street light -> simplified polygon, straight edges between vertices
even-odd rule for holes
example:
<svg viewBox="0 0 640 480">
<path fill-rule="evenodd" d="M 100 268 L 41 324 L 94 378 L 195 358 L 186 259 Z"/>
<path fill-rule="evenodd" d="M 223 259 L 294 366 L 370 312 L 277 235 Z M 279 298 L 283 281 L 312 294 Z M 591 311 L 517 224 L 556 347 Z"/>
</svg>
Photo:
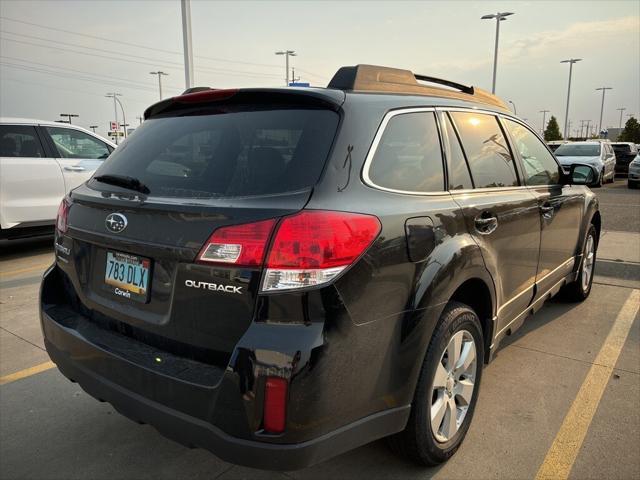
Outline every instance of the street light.
<svg viewBox="0 0 640 480">
<path fill-rule="evenodd" d="M 510 100 L 508 100 L 508 104 L 509 102 L 513 107 L 514 115 L 517 115 L 517 111 L 516 106 L 514 102 Z"/>
<path fill-rule="evenodd" d="M 161 101 L 163 97 L 162 94 L 162 85 L 161 80 L 162 76 L 166 76 L 170 74 L 160 71 L 156 71 L 158 72 L 150 72 L 151 75 L 157 75 L 158 77 L 159 93 L 159 97 Z"/>
<path fill-rule="evenodd" d="M 619 112 L 620 110 L 620 118 L 619 127 L 621 130 L 622 126 L 623 113 L 626 109 L 625 107 L 622 107 L 617 109 Z"/>
<path fill-rule="evenodd" d="M 497 61 L 498 52 L 499 36 L 499 29 L 500 21 L 506 20 L 506 16 L 507 17 L 514 14 L 513 12 L 499 12 L 495 14 L 488 14 L 481 17 L 481 19 L 496 19 L 496 25 L 495 46 L 494 53 L 493 72 L 492 91 L 495 95 L 496 85 Z"/>
<path fill-rule="evenodd" d="M 66 117 L 69 119 L 64 123 L 72 124 L 71 118 L 75 118 L 80 116 L 77 114 L 73 114 L 61 113 L 60 116 L 62 117 Z"/>
<path fill-rule="evenodd" d="M 541 132 L 543 136 L 546 122 L 546 113 L 548 113 L 551 111 L 547 110 L 542 110 L 538 112 L 543 114 L 542 125 Z"/>
<path fill-rule="evenodd" d="M 88 128 L 91 128 L 94 134 L 95 132 L 96 134 L 96 130 L 98 127 L 98 125 L 92 125 Z"/>
<path fill-rule="evenodd" d="M 570 95 L 572 75 L 572 68 L 573 64 L 578 62 L 583 59 L 575 59 L 571 58 L 566 60 L 561 61 L 560 63 L 569 63 L 570 67 L 569 72 L 568 89 L 566 107 L 564 127 L 564 134 L 563 136 L 565 140 L 567 137 L 568 129 L 567 131 L 568 125 L 569 105 L 570 99 Z"/>
<path fill-rule="evenodd" d="M 289 86 L 289 57 L 292 56 L 297 56 L 296 52 L 292 50 L 287 50 L 283 51 L 278 51 L 274 53 L 277 55 L 283 55 L 285 56 L 286 78 L 286 86 Z"/>
<path fill-rule="evenodd" d="M 602 97 L 601 108 L 599 124 L 599 135 L 601 131 L 602 133 L 602 123 L 604 104 L 605 94 L 606 90 L 610 90 L 613 88 L 611 87 L 600 87 L 595 89 L 596 91 L 601 90 L 602 90 Z"/>
<path fill-rule="evenodd" d="M 117 105 L 121 105 L 120 106 L 122 113 L 123 119 L 123 123 L 126 124 L 126 118 L 124 109 L 122 104 L 117 97 L 122 96 L 121 94 L 114 92 L 112 93 L 106 93 L 105 97 L 114 99 L 115 122 L 118 123 Z M 115 136 L 116 140 L 116 145 L 118 145 L 118 137 L 119 129 Z M 127 136 L 126 127 L 123 134 L 126 139 Z"/>
</svg>

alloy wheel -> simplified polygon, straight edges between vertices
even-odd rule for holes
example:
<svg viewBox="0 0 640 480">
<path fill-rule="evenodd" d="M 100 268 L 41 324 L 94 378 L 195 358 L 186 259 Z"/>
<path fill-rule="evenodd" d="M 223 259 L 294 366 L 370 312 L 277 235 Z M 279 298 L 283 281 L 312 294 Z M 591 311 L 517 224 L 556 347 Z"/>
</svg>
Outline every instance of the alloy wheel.
<svg viewBox="0 0 640 480">
<path fill-rule="evenodd" d="M 443 443 L 449 441 L 456 433 L 463 423 L 473 397 L 477 368 L 477 358 L 475 341 L 471 333 L 465 330 L 461 330 L 453 335 L 441 356 L 435 372 L 431 396 L 430 421 L 433 434 L 437 441 Z"/>
<path fill-rule="evenodd" d="M 595 243 L 593 235 L 589 235 L 586 241 L 585 249 L 584 253 L 582 271 L 582 276 L 581 280 L 582 284 L 582 288 L 585 292 L 588 290 L 593 272 L 594 263 L 595 257 Z"/>
</svg>

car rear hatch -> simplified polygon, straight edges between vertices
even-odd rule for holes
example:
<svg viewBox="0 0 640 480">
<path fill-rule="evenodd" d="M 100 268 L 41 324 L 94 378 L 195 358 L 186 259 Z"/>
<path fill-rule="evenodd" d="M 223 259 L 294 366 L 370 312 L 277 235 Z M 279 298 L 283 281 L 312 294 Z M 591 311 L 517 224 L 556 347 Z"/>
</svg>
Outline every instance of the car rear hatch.
<svg viewBox="0 0 640 480">
<path fill-rule="evenodd" d="M 276 219 L 303 209 L 326 164 L 340 120 L 339 110 L 342 98 L 334 92 L 268 90 L 208 91 L 179 96 L 152 106 L 145 114 L 146 121 L 117 149 L 89 182 L 72 192 L 67 217 L 66 233 L 57 235 L 56 257 L 71 308 L 97 326 L 179 357 L 225 368 L 236 344 L 253 320 L 262 272 L 260 245 L 242 245 L 243 231 L 262 232 L 264 249 Z M 239 256 L 242 261 L 228 264 Z"/>
</svg>

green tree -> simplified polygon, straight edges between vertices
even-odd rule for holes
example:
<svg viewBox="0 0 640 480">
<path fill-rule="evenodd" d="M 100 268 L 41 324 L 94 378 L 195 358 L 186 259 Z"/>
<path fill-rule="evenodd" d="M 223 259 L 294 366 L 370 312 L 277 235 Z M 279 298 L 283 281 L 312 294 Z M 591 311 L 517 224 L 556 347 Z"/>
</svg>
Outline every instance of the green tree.
<svg viewBox="0 0 640 480">
<path fill-rule="evenodd" d="M 640 124 L 636 118 L 630 117 L 627 121 L 624 128 L 620 134 L 617 141 L 627 142 L 640 143 Z"/>
<path fill-rule="evenodd" d="M 545 141 L 563 140 L 563 138 L 560 132 L 559 126 L 557 120 L 555 116 L 551 116 L 549 120 L 546 128 L 544 132 L 544 137 Z"/>
</svg>

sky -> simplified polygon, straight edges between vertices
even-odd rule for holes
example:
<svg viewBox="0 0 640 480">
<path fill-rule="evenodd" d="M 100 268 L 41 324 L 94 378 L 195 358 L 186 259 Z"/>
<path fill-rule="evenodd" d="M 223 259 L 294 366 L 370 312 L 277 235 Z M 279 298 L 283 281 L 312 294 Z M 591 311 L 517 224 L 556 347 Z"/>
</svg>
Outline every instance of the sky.
<svg viewBox="0 0 640 480">
<path fill-rule="evenodd" d="M 569 118 L 573 132 L 583 119 L 598 124 L 602 97 L 598 87 L 612 87 L 606 93 L 603 127 L 617 127 L 623 110 L 623 123 L 629 114 L 640 115 L 640 1 L 620 1 L 381 1 L 369 2 L 289 1 L 238 1 L 234 2 L 191 0 L 195 85 L 216 87 L 284 86 L 284 57 L 273 54 L 276 50 L 293 49 L 299 54 L 291 60 L 301 81 L 324 87 L 340 66 L 365 63 L 410 69 L 416 73 L 448 79 L 491 90 L 495 21 L 479 19 L 484 14 L 507 11 L 516 13 L 501 23 L 496 94 L 515 104 L 518 115 L 540 130 L 544 110 L 550 110 L 563 126 L 569 66 L 559 62 L 570 57 L 584 59 L 574 65 Z M 105 136 L 114 114 L 113 100 L 104 97 L 107 92 L 120 92 L 128 123 L 136 125 L 145 108 L 159 99 L 157 78 L 148 72 L 160 70 L 170 75 L 163 77 L 163 96 L 178 95 L 184 88 L 181 11 L 179 0 L 145 1 L 64 1 L 0 0 L 0 116 L 23 117 L 56 120 L 62 112 L 79 114 L 73 122 L 83 126 L 98 125 L 97 132 Z"/>
</svg>

